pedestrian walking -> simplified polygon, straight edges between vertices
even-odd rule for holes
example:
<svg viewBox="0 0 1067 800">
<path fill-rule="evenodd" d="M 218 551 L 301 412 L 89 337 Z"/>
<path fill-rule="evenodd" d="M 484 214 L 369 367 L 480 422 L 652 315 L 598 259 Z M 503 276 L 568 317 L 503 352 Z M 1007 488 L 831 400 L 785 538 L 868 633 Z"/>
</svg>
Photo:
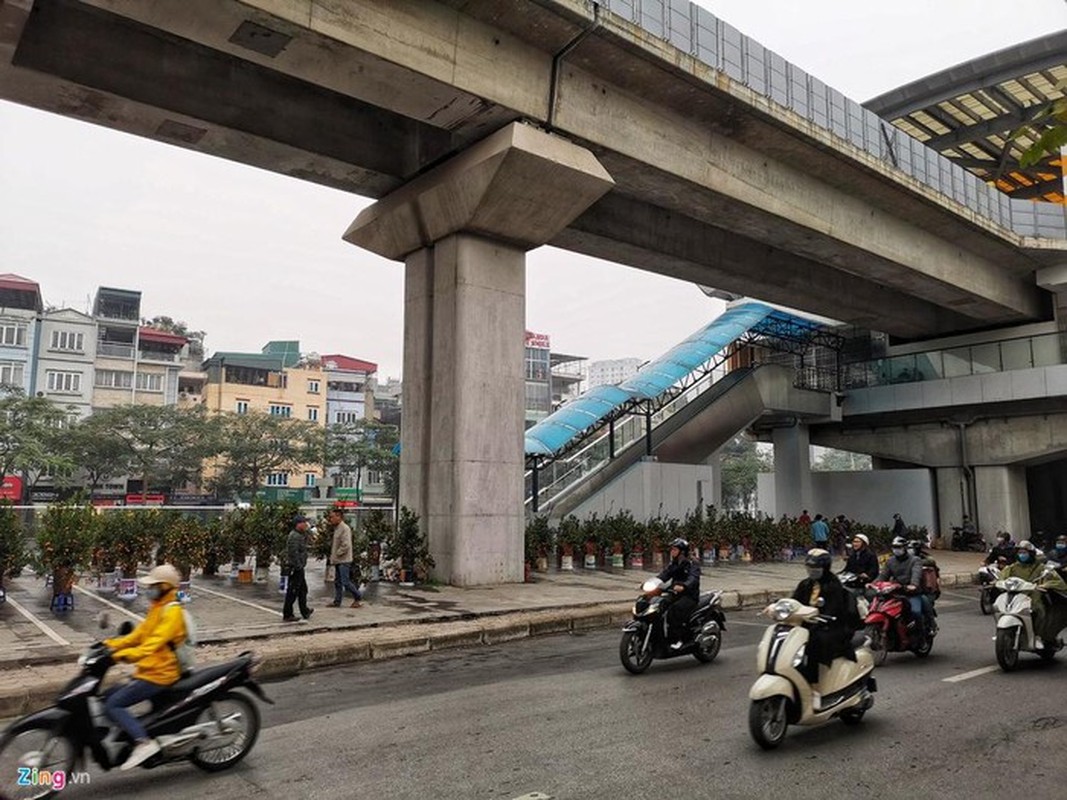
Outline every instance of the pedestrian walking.
<svg viewBox="0 0 1067 800">
<path fill-rule="evenodd" d="M 330 605 L 334 607 L 340 607 L 345 590 L 349 591 L 354 598 L 350 607 L 359 608 L 362 604 L 362 596 L 357 586 L 352 582 L 351 575 L 352 563 L 354 559 L 352 530 L 344 521 L 343 512 L 337 508 L 329 510 L 328 519 L 333 528 L 330 562 L 335 567 L 335 576 L 334 585 L 335 591 L 334 600 Z"/>
<path fill-rule="evenodd" d="M 830 533 L 829 526 L 821 514 L 816 514 L 815 520 L 811 524 L 811 536 L 815 547 L 824 549 L 828 547 L 829 537 Z"/>
<path fill-rule="evenodd" d="M 293 614 L 295 602 L 299 607 L 301 617 L 307 621 L 315 610 L 307 606 L 308 587 L 305 574 L 308 548 L 307 535 L 309 525 L 306 516 L 298 514 L 294 517 L 291 530 L 287 539 L 287 562 L 289 574 L 283 609 L 283 622 L 295 622 L 299 619 Z"/>
</svg>

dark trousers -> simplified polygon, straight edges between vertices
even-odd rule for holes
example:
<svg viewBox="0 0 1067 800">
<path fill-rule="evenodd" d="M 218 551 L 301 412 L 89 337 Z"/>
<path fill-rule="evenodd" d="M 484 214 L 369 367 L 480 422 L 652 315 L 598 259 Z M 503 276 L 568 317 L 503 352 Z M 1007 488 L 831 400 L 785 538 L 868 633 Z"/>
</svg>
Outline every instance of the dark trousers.
<svg viewBox="0 0 1067 800">
<path fill-rule="evenodd" d="M 290 568 L 283 610 L 283 616 L 288 618 L 293 616 L 294 602 L 298 602 L 301 615 L 305 618 L 309 617 L 310 610 L 307 604 L 308 587 L 304 568 Z"/>
<path fill-rule="evenodd" d="M 105 713 L 110 719 L 136 741 L 144 740 L 149 738 L 145 729 L 138 719 L 126 708 L 149 699 L 163 691 L 167 687 L 142 680 L 135 679 L 111 689 L 105 694 Z"/>
<path fill-rule="evenodd" d="M 685 632 L 689 618 L 697 605 L 697 601 L 689 596 L 679 594 L 672 599 L 667 610 L 668 636 L 671 642 L 681 641 L 685 639 Z"/>
<path fill-rule="evenodd" d="M 351 563 L 335 564 L 335 578 L 334 585 L 335 589 L 334 604 L 339 606 L 343 598 L 344 591 L 348 590 L 356 601 L 362 600 L 362 596 L 357 587 L 351 579 Z"/>
</svg>

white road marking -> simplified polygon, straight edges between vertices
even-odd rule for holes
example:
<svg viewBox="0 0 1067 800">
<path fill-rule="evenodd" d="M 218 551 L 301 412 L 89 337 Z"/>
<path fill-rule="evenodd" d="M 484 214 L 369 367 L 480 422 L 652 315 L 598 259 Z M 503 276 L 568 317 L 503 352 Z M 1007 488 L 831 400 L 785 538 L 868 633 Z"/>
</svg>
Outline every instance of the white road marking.
<svg viewBox="0 0 1067 800">
<path fill-rule="evenodd" d="M 993 665 L 974 670 L 947 678 L 943 679 L 943 682 L 959 682 L 1000 670 L 999 666 Z"/>
<path fill-rule="evenodd" d="M 553 796 L 539 792 L 531 792 L 513 799 L 516 800 L 553 800 Z"/>
<path fill-rule="evenodd" d="M 244 605 L 281 617 L 281 612 L 255 603 L 231 596 L 220 592 L 198 585 L 193 588 L 194 592 L 204 592 L 208 594 L 213 595 Z"/>
<path fill-rule="evenodd" d="M 75 590 L 99 602 L 128 616 L 137 621 L 142 621 L 144 617 L 103 598 L 94 593 L 87 590 L 77 585 L 73 585 Z"/>
<path fill-rule="evenodd" d="M 47 636 L 55 642 L 68 647 L 71 643 L 58 634 L 52 629 L 26 609 L 14 599 L 8 596 L 7 601 L 8 603 L 37 627 Z"/>
</svg>

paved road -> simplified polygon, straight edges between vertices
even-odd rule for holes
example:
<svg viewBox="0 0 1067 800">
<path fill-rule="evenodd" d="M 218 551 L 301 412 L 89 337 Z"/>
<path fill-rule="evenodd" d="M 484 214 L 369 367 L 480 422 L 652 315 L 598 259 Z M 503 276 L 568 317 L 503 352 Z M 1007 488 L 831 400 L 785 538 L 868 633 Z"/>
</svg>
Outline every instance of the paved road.
<svg viewBox="0 0 1067 800">
<path fill-rule="evenodd" d="M 552 798 L 633 798 L 654 796 L 661 787 L 665 798 L 894 797 L 987 798 L 1025 791 L 1029 800 L 1062 796 L 1063 764 L 1067 719 L 1063 698 L 1067 656 L 1049 666 L 1030 658 L 1018 673 L 970 672 L 994 665 L 991 618 L 980 616 L 972 591 L 943 595 L 940 637 L 929 660 L 896 653 L 876 672 L 880 688 L 875 707 L 857 729 L 835 722 L 818 729 L 792 729 L 780 750 L 764 754 L 746 732 L 747 690 L 754 677 L 754 647 L 765 626 L 750 611 L 731 614 L 727 642 L 716 663 L 704 667 L 691 658 L 656 663 L 645 676 L 631 677 L 617 664 L 617 631 L 545 637 L 494 647 L 444 652 L 310 673 L 267 687 L 279 704 L 264 710 L 265 727 L 253 753 L 231 773 L 208 777 L 185 765 L 131 774 L 93 772 L 92 786 L 71 788 L 68 795 L 81 798 L 159 798 L 164 780 L 167 796 L 211 800 L 255 795 L 271 798 L 464 798 L 518 798 L 537 792 Z"/>
</svg>

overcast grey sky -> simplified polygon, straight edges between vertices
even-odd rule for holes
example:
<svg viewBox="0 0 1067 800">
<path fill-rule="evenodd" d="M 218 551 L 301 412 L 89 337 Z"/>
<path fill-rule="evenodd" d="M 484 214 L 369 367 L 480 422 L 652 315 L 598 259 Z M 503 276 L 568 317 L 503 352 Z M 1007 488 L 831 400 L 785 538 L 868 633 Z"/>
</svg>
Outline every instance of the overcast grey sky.
<svg viewBox="0 0 1067 800">
<path fill-rule="evenodd" d="M 300 339 L 305 351 L 340 352 L 379 363 L 381 377 L 400 375 L 402 345 L 402 267 L 343 243 L 339 237 L 368 200 L 259 170 L 0 101 L 0 272 L 14 272 L 40 282 L 45 302 L 83 309 L 99 284 L 141 290 L 143 315 L 166 314 L 207 332 L 208 350 L 257 350 L 271 338 Z M 700 4 L 792 62 L 859 101 L 959 62 L 1067 27 L 1065 0 L 901 0 L 879 3 L 850 0 L 701 0 Z M 722 307 L 689 284 L 543 247 L 528 256 L 527 329 L 550 334 L 554 350 L 600 358 L 655 357 L 710 320 Z"/>
</svg>

